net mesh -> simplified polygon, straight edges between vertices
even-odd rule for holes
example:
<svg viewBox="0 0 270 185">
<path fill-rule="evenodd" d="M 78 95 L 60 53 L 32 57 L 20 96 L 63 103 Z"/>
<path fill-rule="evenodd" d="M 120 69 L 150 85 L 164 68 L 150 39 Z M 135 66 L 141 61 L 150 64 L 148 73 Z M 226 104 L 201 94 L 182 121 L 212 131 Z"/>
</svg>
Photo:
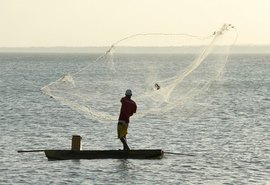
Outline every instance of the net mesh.
<svg viewBox="0 0 270 185">
<path fill-rule="evenodd" d="M 102 55 L 95 60 L 90 62 L 84 67 L 72 74 L 65 74 L 57 80 L 43 87 L 41 90 L 46 94 L 75 110 L 92 119 L 103 121 L 117 121 L 120 105 L 119 99 L 123 96 L 126 89 L 132 89 L 133 93 L 133 98 L 138 105 L 137 118 L 144 117 L 150 115 L 163 113 L 184 105 L 186 101 L 190 101 L 193 97 L 207 90 L 213 81 L 220 77 L 228 58 L 230 48 L 235 42 L 237 35 L 233 26 L 229 24 L 224 24 L 221 28 L 210 35 L 205 37 L 199 37 L 187 34 L 175 34 L 153 33 L 131 35 L 116 42 Z M 154 43 L 158 51 L 151 53 L 149 46 Z"/>
</svg>

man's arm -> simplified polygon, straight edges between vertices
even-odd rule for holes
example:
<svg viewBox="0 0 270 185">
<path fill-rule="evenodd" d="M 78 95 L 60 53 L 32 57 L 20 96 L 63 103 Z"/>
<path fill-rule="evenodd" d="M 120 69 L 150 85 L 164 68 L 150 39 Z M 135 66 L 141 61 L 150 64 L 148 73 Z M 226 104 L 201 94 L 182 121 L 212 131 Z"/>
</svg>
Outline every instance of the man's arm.
<svg viewBox="0 0 270 185">
<path fill-rule="evenodd" d="M 135 114 L 137 110 L 137 106 L 135 102 L 134 103 L 135 107 L 134 105 L 134 112 Z"/>
</svg>

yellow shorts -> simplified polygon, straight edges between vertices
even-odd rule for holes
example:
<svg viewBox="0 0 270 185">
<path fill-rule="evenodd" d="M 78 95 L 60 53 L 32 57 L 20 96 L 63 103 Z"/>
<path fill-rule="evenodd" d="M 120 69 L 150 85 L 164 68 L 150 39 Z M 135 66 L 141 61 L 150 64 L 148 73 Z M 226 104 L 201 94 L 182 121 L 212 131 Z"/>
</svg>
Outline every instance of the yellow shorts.
<svg viewBox="0 0 270 185">
<path fill-rule="evenodd" d="M 124 137 L 128 134 L 127 130 L 128 128 L 128 124 L 126 123 L 118 123 L 117 129 L 118 137 L 119 138 Z"/>
</svg>

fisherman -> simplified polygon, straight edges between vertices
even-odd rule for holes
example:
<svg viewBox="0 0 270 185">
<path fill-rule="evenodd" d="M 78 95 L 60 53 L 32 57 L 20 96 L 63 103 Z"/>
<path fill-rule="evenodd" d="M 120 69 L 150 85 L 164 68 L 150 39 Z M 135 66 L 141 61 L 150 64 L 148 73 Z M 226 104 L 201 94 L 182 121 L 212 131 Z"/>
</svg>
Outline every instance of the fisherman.
<svg viewBox="0 0 270 185">
<path fill-rule="evenodd" d="M 126 136 L 128 132 L 127 131 L 129 123 L 129 118 L 134 114 L 132 113 L 136 113 L 137 107 L 136 103 L 132 100 L 131 101 L 132 91 L 129 89 L 127 89 L 125 93 L 125 97 L 121 98 L 120 102 L 122 104 L 118 121 L 117 131 L 118 133 L 118 137 L 122 143 L 123 145 L 123 150 L 130 150 L 129 146 L 127 145 L 127 141 Z"/>
</svg>

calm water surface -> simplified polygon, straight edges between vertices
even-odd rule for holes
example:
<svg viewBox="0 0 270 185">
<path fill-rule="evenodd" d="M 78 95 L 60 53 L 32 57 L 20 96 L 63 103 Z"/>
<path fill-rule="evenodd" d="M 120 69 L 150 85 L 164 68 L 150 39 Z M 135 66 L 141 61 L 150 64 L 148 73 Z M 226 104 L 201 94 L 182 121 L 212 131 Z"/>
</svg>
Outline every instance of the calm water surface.
<svg viewBox="0 0 270 185">
<path fill-rule="evenodd" d="M 21 149 L 69 149 L 71 144 L 71 136 L 75 134 L 81 134 L 83 149 L 118 149 L 122 147 L 120 142 L 116 138 L 116 122 L 111 124 L 90 120 L 62 105 L 40 92 L 40 88 L 46 84 L 57 79 L 61 75 L 71 71 L 75 71 L 97 56 L 84 54 L 14 54 L 0 53 L 0 126 L 1 130 L 0 151 L 1 160 L 0 171 L 0 184 L 270 184 L 270 55 L 231 55 L 222 78 L 211 86 L 207 93 L 194 98 L 183 107 L 174 110 L 165 115 L 151 115 L 141 120 L 136 119 L 136 114 L 132 119 L 128 137 L 131 148 L 141 149 L 154 148 L 160 148 L 165 151 L 186 154 L 194 154 L 194 156 L 165 154 L 163 160 L 118 160 L 114 159 L 100 160 L 86 160 L 48 161 L 43 153 L 16 153 Z"/>
</svg>

